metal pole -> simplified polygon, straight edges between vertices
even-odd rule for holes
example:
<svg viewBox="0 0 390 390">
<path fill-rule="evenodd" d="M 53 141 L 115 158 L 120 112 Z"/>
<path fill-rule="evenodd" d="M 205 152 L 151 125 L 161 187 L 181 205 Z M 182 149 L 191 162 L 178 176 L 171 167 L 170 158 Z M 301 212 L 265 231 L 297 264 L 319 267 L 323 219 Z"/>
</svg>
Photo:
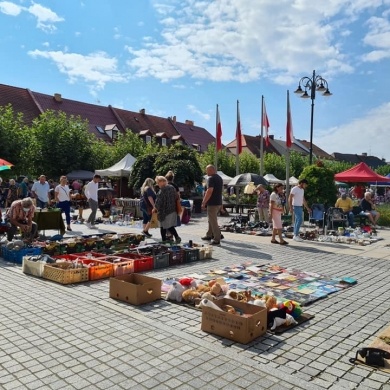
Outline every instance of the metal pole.
<svg viewBox="0 0 390 390">
<path fill-rule="evenodd" d="M 316 88 L 315 71 L 314 69 L 313 72 L 313 77 L 311 81 L 311 103 L 312 101 L 311 108 L 311 113 L 310 134 L 310 149 L 309 160 L 309 164 L 312 165 L 313 155 L 313 139 L 314 119 L 314 104 Z"/>
</svg>

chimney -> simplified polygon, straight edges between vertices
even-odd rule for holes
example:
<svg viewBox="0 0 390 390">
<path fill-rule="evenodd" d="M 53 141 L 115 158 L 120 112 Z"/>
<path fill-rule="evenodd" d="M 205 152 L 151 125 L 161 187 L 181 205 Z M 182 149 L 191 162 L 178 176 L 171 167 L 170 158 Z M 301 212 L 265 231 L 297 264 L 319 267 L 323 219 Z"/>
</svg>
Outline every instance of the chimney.
<svg viewBox="0 0 390 390">
<path fill-rule="evenodd" d="M 145 109 L 143 108 L 139 110 L 139 113 L 143 115 L 145 115 Z"/>
<path fill-rule="evenodd" d="M 362 157 L 363 156 L 367 157 L 367 153 L 362 153 Z"/>
<path fill-rule="evenodd" d="M 194 126 L 194 121 L 192 120 L 187 120 L 186 119 L 185 124 L 190 126 Z"/>
<path fill-rule="evenodd" d="M 57 93 L 55 93 L 54 96 L 54 100 L 59 103 L 63 102 L 62 101 L 62 97 L 61 94 Z"/>
<path fill-rule="evenodd" d="M 176 124 L 176 116 L 173 116 L 172 119 L 173 123 Z"/>
</svg>

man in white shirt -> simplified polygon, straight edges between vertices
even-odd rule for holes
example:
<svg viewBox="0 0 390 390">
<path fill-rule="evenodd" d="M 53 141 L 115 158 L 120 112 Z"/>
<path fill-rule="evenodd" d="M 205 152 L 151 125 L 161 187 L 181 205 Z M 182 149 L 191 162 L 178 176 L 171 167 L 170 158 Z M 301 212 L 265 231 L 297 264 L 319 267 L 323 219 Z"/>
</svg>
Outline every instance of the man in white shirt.
<svg viewBox="0 0 390 390">
<path fill-rule="evenodd" d="M 304 240 L 299 236 L 300 227 L 303 221 L 303 205 L 309 213 L 311 211 L 306 202 L 304 195 L 304 191 L 308 184 L 308 181 L 305 179 L 300 179 L 297 186 L 293 187 L 290 193 L 289 198 L 289 208 L 290 212 L 294 211 L 294 235 L 293 240 L 300 242 Z"/>
<path fill-rule="evenodd" d="M 94 175 L 93 179 L 86 185 L 84 193 L 88 201 L 91 212 L 88 219 L 86 223 L 87 227 L 91 229 L 96 229 L 96 226 L 94 224 L 96 218 L 96 214 L 98 207 L 98 188 L 99 184 L 98 184 L 101 179 L 101 175 Z"/>
<path fill-rule="evenodd" d="M 50 190 L 50 186 L 48 182 L 46 180 L 46 176 L 42 174 L 39 178 L 39 180 L 34 183 L 31 190 L 32 192 L 33 197 L 36 198 L 36 203 L 37 207 L 44 208 L 46 208 L 48 204 L 50 198 L 49 194 Z"/>
</svg>

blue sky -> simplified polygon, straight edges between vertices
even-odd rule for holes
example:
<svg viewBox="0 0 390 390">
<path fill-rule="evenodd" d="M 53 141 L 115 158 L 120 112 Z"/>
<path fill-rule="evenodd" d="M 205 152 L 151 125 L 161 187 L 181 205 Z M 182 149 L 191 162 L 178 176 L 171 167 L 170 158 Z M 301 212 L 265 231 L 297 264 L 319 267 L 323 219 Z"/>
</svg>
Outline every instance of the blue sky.
<svg viewBox="0 0 390 390">
<path fill-rule="evenodd" d="M 264 95 L 271 131 L 275 138 L 285 140 L 286 114 L 286 91 L 289 90 L 295 138 L 310 140 L 310 99 L 302 99 L 293 93 L 301 77 L 312 75 L 313 69 L 327 80 L 332 97 L 324 97 L 317 92 L 314 113 L 314 143 L 328 152 L 366 153 L 390 160 L 390 0 L 202 0 L 93 0 L 39 1 L 14 0 L 0 2 L 0 83 L 49 94 L 60 93 L 65 98 L 103 105 L 109 105 L 134 111 L 145 108 L 147 113 L 164 117 L 176 115 L 179 121 L 192 120 L 215 135 L 215 106 L 219 103 L 224 144 L 234 140 L 236 124 L 236 101 L 240 100 L 240 115 L 243 134 L 258 135 L 261 129 L 261 96 Z"/>
</svg>

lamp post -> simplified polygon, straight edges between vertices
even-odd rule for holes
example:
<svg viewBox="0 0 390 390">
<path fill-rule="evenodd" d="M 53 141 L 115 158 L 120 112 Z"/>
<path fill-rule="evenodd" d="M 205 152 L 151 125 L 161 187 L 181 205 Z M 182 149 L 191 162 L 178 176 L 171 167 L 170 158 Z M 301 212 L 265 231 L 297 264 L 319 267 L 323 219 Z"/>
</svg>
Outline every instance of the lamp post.
<svg viewBox="0 0 390 390">
<path fill-rule="evenodd" d="M 321 92 L 323 96 L 331 96 L 332 94 L 328 88 L 328 82 L 322 77 L 316 74 L 314 69 L 312 77 L 302 77 L 299 81 L 298 87 L 294 93 L 300 94 L 302 98 L 311 98 L 311 110 L 310 133 L 310 148 L 309 161 L 310 165 L 312 164 L 313 154 L 313 137 L 314 115 L 314 103 L 316 95 L 316 91 Z"/>
</svg>

